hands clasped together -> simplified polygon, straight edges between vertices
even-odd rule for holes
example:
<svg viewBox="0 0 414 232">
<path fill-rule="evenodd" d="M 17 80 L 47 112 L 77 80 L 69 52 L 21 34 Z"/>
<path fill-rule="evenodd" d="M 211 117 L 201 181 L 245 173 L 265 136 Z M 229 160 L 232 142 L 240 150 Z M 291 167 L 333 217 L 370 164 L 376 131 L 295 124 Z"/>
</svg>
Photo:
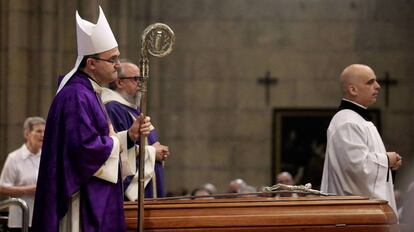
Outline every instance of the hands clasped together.
<svg viewBox="0 0 414 232">
<path fill-rule="evenodd" d="M 398 153 L 394 152 L 388 152 L 385 154 L 387 154 L 389 161 L 389 167 L 393 170 L 398 170 L 399 168 L 402 164 L 402 158 Z"/>
<path fill-rule="evenodd" d="M 131 140 L 136 142 L 139 138 L 141 132 L 145 137 L 149 135 L 152 128 L 153 128 L 150 119 L 151 118 L 147 116 L 145 117 L 141 114 L 134 122 L 128 130 L 128 133 Z M 168 157 L 170 154 L 169 147 L 161 144 L 158 141 L 151 146 L 154 146 L 156 150 L 156 160 L 159 161 L 165 161 Z M 110 125 L 110 135 L 114 135 L 115 133 L 113 129 L 112 125 Z M 121 153 L 122 151 L 123 150 L 121 146 Z"/>
<path fill-rule="evenodd" d="M 154 146 L 156 150 L 156 160 L 159 161 L 165 161 L 168 157 L 170 154 L 169 147 L 161 144 L 158 142 L 155 143 L 151 145 Z"/>
</svg>

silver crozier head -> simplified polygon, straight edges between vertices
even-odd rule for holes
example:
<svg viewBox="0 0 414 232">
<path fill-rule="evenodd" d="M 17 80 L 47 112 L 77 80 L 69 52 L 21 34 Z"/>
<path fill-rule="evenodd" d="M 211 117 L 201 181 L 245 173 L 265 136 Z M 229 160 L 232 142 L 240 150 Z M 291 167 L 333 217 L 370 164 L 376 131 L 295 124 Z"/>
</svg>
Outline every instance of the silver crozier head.
<svg viewBox="0 0 414 232">
<path fill-rule="evenodd" d="M 158 57 L 163 57 L 171 53 L 173 46 L 175 42 L 175 37 L 174 33 L 171 28 L 167 25 L 162 23 L 155 23 L 150 25 L 146 28 L 142 34 L 142 55 L 146 57 L 146 51 L 153 56 Z"/>
</svg>

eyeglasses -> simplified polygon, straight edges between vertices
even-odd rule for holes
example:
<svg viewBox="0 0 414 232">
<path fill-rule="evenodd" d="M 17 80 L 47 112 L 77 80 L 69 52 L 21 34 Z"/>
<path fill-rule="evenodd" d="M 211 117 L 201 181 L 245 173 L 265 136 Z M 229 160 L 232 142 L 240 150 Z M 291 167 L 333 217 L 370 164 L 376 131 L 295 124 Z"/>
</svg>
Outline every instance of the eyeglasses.
<svg viewBox="0 0 414 232">
<path fill-rule="evenodd" d="M 117 56 L 112 57 L 108 59 L 104 59 L 97 57 L 93 56 L 89 58 L 91 58 L 97 60 L 105 61 L 110 63 L 115 64 L 120 62 L 120 58 Z"/>
<path fill-rule="evenodd" d="M 134 76 L 132 77 L 119 77 L 119 79 L 129 79 L 133 80 L 137 82 L 142 80 L 142 77 L 140 76 Z"/>
</svg>

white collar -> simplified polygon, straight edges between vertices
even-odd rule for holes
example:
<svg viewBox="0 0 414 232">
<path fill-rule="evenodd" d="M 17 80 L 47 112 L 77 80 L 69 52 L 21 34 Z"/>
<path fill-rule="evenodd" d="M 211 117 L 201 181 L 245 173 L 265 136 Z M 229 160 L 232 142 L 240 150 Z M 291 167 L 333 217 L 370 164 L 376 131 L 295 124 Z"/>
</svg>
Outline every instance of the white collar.
<svg viewBox="0 0 414 232">
<path fill-rule="evenodd" d="M 108 88 L 102 87 L 101 98 L 101 99 L 104 105 L 105 104 L 109 102 L 114 101 L 132 108 L 137 109 L 137 107 L 136 105 L 129 102 L 125 99 L 119 93 Z"/>
<path fill-rule="evenodd" d="M 35 156 L 39 155 L 40 157 L 41 151 L 40 149 L 39 152 L 37 154 L 33 154 L 28 148 L 26 144 L 23 144 L 22 148 L 23 150 L 22 154 L 22 158 L 25 159 L 29 158 L 31 156 Z"/>
<path fill-rule="evenodd" d="M 103 90 L 104 87 L 100 86 L 97 82 L 89 78 L 88 78 L 91 83 L 91 84 L 93 88 L 96 93 L 101 94 Z"/>
</svg>

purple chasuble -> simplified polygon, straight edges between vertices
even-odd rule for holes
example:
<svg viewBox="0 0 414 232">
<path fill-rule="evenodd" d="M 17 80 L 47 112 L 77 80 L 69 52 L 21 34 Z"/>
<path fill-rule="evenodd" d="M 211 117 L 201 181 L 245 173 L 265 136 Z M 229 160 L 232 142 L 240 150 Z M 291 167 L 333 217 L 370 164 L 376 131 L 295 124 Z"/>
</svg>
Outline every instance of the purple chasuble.
<svg viewBox="0 0 414 232">
<path fill-rule="evenodd" d="M 139 109 L 132 108 L 121 103 L 117 101 L 110 101 L 105 104 L 106 109 L 114 127 L 115 131 L 123 131 L 129 129 L 133 122 L 133 117 L 132 119 L 131 114 L 137 117 L 140 113 Z M 164 170 L 162 162 L 156 160 L 154 170 L 155 170 L 156 180 L 157 197 L 165 197 L 164 176 Z M 153 181 L 151 180 L 147 185 L 145 189 L 145 198 L 153 198 Z M 150 133 L 148 137 L 148 142 L 150 146 L 159 140 L 158 139 L 155 128 Z M 124 184 L 124 189 L 126 189 L 131 181 L 133 176 L 130 176 L 125 179 Z M 137 158 L 136 161 L 137 169 L 139 166 L 139 158 Z"/>
<path fill-rule="evenodd" d="M 126 231 L 123 206 L 123 195 L 119 173 L 117 185 L 93 176 L 96 172 L 106 161 L 110 155 L 114 141 L 110 138 L 107 118 L 87 75 L 83 72 L 77 71 L 62 90 L 54 98 L 49 111 L 45 131 L 35 199 L 32 231 L 43 232 L 55 232 L 59 230 L 59 222 L 65 215 L 71 202 L 71 196 L 79 190 L 80 204 L 79 209 L 81 232 L 101 232 Z"/>
</svg>

